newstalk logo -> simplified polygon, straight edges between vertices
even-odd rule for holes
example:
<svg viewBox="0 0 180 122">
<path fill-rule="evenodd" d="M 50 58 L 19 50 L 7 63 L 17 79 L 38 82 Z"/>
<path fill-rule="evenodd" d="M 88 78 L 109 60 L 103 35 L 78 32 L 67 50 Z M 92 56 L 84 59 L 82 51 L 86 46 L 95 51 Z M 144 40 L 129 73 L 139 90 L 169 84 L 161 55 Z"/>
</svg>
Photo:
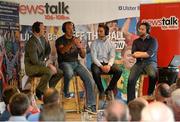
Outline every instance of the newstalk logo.
<svg viewBox="0 0 180 122">
<path fill-rule="evenodd" d="M 153 27 L 161 27 L 162 30 L 175 30 L 179 29 L 179 19 L 175 16 L 170 16 L 169 18 L 163 17 L 159 19 L 143 19 L 142 22 L 147 22 Z"/>
<path fill-rule="evenodd" d="M 49 5 L 49 3 L 45 3 L 45 5 L 40 5 L 42 4 L 38 5 L 37 4 L 35 5 L 20 5 L 19 8 L 19 12 L 22 14 L 31 14 L 31 15 L 35 14 L 35 15 L 39 14 L 40 15 L 44 15 L 45 19 L 52 20 L 56 19 L 60 20 L 64 20 L 69 19 L 69 5 L 65 5 L 67 4 L 64 2 L 58 2 L 57 5 Z"/>
</svg>

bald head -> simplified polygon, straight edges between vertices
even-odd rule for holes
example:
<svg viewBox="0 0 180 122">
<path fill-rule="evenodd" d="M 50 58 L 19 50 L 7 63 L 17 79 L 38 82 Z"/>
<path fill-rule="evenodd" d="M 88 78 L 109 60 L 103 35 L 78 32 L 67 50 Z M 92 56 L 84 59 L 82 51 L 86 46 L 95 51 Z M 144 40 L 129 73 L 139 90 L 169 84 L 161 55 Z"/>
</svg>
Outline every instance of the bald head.
<svg viewBox="0 0 180 122">
<path fill-rule="evenodd" d="M 165 98 L 166 98 L 170 97 L 170 93 L 169 89 L 170 89 L 169 85 L 165 83 L 162 83 L 158 84 L 158 85 L 155 91 L 155 97 L 157 101 L 163 102 Z"/>
<path fill-rule="evenodd" d="M 109 121 L 126 121 L 130 119 L 129 115 L 129 111 L 127 105 L 119 101 L 115 100 L 114 100 L 112 101 L 108 104 L 108 105 L 106 109 L 106 120 Z"/>
<path fill-rule="evenodd" d="M 174 116 L 172 110 L 167 106 L 163 103 L 159 102 L 153 102 L 151 103 L 142 110 L 141 119 L 142 122 L 148 121 L 159 122 L 174 122 Z"/>
<path fill-rule="evenodd" d="M 142 97 L 138 97 L 133 100 L 138 101 L 142 103 L 146 106 L 148 105 L 148 101 Z"/>
</svg>

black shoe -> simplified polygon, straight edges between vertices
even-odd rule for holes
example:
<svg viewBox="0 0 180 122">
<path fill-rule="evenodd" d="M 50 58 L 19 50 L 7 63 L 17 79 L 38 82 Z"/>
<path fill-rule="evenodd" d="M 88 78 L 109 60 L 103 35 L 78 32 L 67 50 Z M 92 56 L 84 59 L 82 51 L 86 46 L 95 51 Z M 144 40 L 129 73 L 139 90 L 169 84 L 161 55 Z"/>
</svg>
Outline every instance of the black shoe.
<svg viewBox="0 0 180 122">
<path fill-rule="evenodd" d="M 43 92 L 41 92 L 41 91 L 36 89 L 36 95 L 39 100 L 42 100 Z"/>
<path fill-rule="evenodd" d="M 90 113 L 93 114 L 97 114 L 96 111 L 96 105 L 90 105 L 92 106 L 87 106 L 89 107 L 85 108 L 85 111 Z"/>
</svg>

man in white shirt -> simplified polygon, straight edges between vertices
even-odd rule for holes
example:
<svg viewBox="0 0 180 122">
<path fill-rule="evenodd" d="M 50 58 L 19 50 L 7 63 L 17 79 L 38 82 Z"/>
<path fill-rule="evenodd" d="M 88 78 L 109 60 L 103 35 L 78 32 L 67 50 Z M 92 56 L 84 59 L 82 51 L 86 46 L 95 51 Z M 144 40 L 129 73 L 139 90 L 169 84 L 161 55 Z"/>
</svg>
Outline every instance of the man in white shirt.
<svg viewBox="0 0 180 122">
<path fill-rule="evenodd" d="M 112 89 L 113 90 L 116 86 L 117 82 L 118 81 L 120 77 L 122 72 L 114 62 L 115 58 L 115 46 L 107 37 L 108 33 L 109 35 L 109 30 L 108 26 L 103 24 L 99 24 L 98 29 L 98 39 L 93 42 L 91 46 L 91 50 L 92 60 L 93 62 L 91 66 L 91 69 L 93 77 L 97 85 L 98 89 L 100 93 L 100 97 L 105 94 L 108 95 Z M 101 74 L 112 74 L 113 76 L 106 90 L 104 90 L 101 80 Z"/>
</svg>

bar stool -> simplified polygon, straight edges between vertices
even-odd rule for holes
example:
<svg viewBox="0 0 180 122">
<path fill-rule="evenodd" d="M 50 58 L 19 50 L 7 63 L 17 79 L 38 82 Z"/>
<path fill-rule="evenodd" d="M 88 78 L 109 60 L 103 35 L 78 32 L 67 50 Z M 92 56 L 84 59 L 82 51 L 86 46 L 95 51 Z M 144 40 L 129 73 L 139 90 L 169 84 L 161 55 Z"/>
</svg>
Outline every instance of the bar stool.
<svg viewBox="0 0 180 122">
<path fill-rule="evenodd" d="M 36 89 L 40 81 L 41 77 L 30 77 L 31 88 L 31 92 L 35 95 L 36 95 Z M 49 87 L 49 86 L 48 85 L 48 87 Z"/>
<path fill-rule="evenodd" d="M 143 92 L 144 78 L 147 77 L 149 76 L 145 74 L 141 74 L 139 80 L 138 94 L 138 97 L 142 97 L 143 96 Z"/>
<path fill-rule="evenodd" d="M 96 112 L 99 108 L 99 92 L 96 84 L 95 85 L 96 100 Z M 101 78 L 102 78 L 106 79 L 106 83 L 108 87 L 110 80 L 111 79 L 109 74 L 101 74 Z M 114 94 L 112 90 L 111 89 L 111 95 L 113 101 L 114 99 Z M 107 98 L 104 99 L 107 100 Z"/>
<path fill-rule="evenodd" d="M 81 109 L 80 104 L 80 97 L 79 93 L 78 89 L 79 91 L 78 86 L 78 78 L 79 76 L 78 75 L 74 75 L 70 82 L 72 81 L 73 82 L 73 86 L 75 98 L 76 108 L 77 113 L 78 113 L 81 111 L 80 107 Z M 62 101 L 63 103 L 63 99 L 64 93 L 63 91 L 64 87 L 64 77 L 61 78 L 60 90 L 61 102 L 62 100 L 61 104 L 63 104 Z"/>
</svg>

